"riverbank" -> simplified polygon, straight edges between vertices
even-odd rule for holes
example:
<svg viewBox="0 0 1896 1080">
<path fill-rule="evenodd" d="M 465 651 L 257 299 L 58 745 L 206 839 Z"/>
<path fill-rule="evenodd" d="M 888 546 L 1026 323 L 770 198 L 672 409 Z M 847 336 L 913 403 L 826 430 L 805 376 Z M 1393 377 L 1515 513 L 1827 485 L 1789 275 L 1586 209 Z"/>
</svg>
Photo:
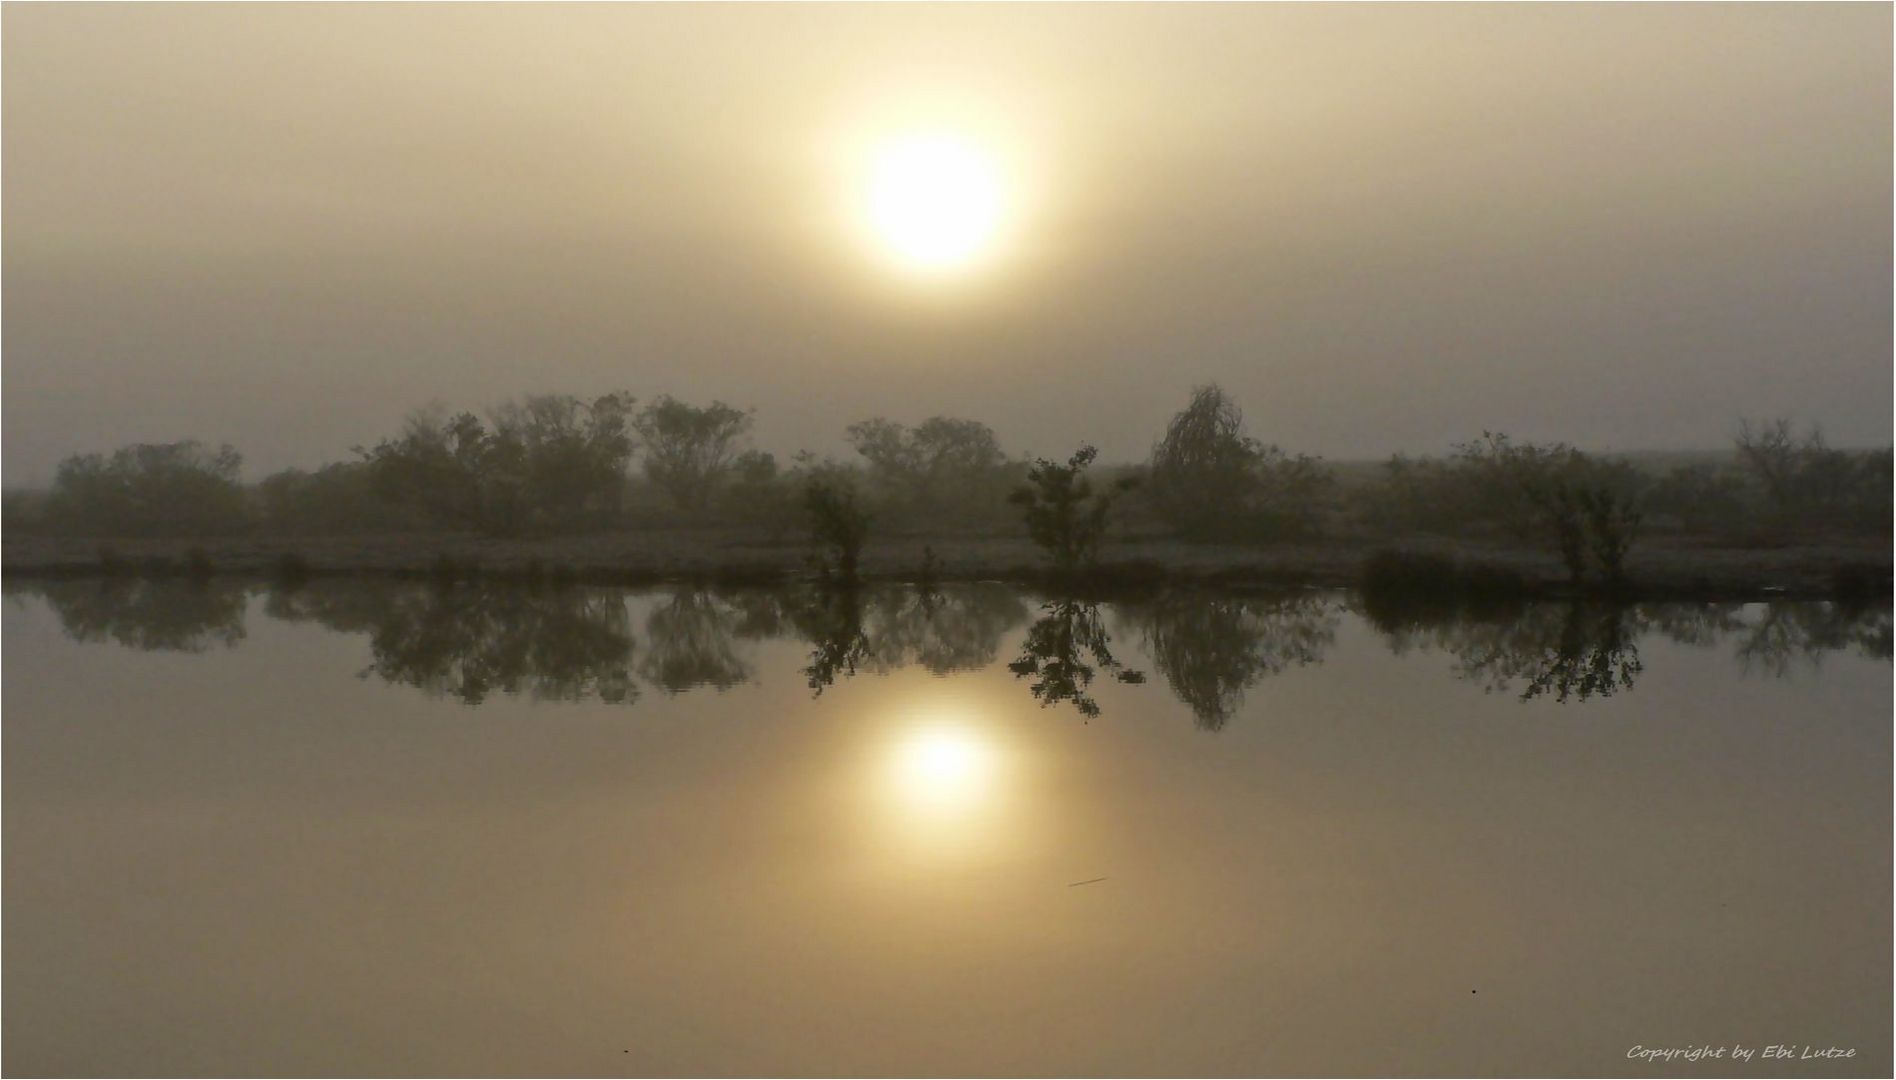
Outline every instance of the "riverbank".
<svg viewBox="0 0 1896 1080">
<path fill-rule="evenodd" d="M 510 539 L 448 534 L 327 537 L 250 537 L 150 540 L 12 536 L 0 537 L 0 567 L 8 577 L 87 576 L 108 573 L 290 575 L 362 574 L 527 577 L 630 583 L 677 581 L 772 582 L 811 574 L 810 549 L 798 539 L 775 539 L 759 530 L 708 528 L 613 533 L 538 539 Z M 1368 538 L 1271 545 L 1191 544 L 1164 537 L 1124 537 L 1103 547 L 1097 580 L 1104 584 L 1347 586 L 1358 584 L 1365 561 L 1379 550 L 1399 549 L 1440 555 L 1513 574 L 1535 594 L 1560 595 L 1570 592 L 1557 559 L 1524 547 L 1427 538 Z M 1722 599 L 1828 596 L 1868 588 L 1887 593 L 1892 563 L 1890 547 L 1871 540 L 1844 538 L 1770 546 L 1738 546 L 1698 538 L 1660 537 L 1641 544 L 1627 562 L 1629 596 Z M 1047 577 L 1044 561 L 1025 537 L 999 535 L 878 537 L 865 549 L 861 570 L 868 580 L 1002 580 L 1037 584 Z"/>
</svg>

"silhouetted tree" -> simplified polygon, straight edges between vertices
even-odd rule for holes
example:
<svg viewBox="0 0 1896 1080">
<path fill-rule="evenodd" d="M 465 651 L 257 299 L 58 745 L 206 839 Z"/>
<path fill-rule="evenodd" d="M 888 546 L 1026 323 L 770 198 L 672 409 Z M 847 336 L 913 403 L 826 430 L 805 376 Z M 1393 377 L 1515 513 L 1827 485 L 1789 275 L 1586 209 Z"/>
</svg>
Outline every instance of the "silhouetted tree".
<svg viewBox="0 0 1896 1080">
<path fill-rule="evenodd" d="M 1755 514 L 1742 471 L 1730 465 L 1693 464 L 1674 467 L 1651 483 L 1644 502 L 1655 519 L 1670 519 L 1677 527 L 1691 531 L 1714 531 L 1739 532 L 1755 524 Z"/>
<path fill-rule="evenodd" d="M 448 414 L 440 405 L 432 405 L 408 414 L 401 434 L 359 452 L 379 493 L 390 501 L 412 505 L 437 524 L 481 531 L 501 523 L 490 511 L 490 501 L 484 492 L 490 437 L 482 421 L 471 413 Z"/>
<path fill-rule="evenodd" d="M 753 413 L 715 401 L 708 407 L 696 407 L 663 395 L 639 413 L 633 423 L 644 444 L 646 475 L 682 508 L 699 509 L 705 505 L 727 473 L 745 435 L 753 423 Z"/>
<path fill-rule="evenodd" d="M 621 507 L 626 471 L 634 452 L 630 415 L 635 399 L 623 393 L 604 395 L 588 403 L 567 395 L 535 395 L 499 407 L 493 414 L 494 427 L 488 467 L 494 473 L 502 505 L 526 516 L 530 524 L 541 527 L 571 526 L 588 521 L 610 520 Z"/>
<path fill-rule="evenodd" d="M 1063 465 L 1041 458 L 1029 470 L 1028 483 L 1011 494 L 1008 501 L 1021 506 L 1031 538 L 1047 554 L 1058 571 L 1069 574 L 1086 568 L 1094 562 L 1115 494 L 1131 487 L 1131 480 L 1121 479 L 1112 490 L 1096 493 L 1085 473 L 1098 453 L 1092 446 L 1083 446 Z"/>
<path fill-rule="evenodd" d="M 1595 482 L 1578 487 L 1573 496 L 1579 505 L 1591 554 L 1606 584 L 1615 588 L 1625 584 L 1624 563 L 1643 517 L 1629 492 L 1612 482 Z"/>
<path fill-rule="evenodd" d="M 849 442 L 868 463 L 872 480 L 893 498 L 924 509 L 936 509 L 941 503 L 962 504 L 993 488 L 1003 475 L 1007 458 L 991 428 L 979 421 L 935 416 L 912 428 L 879 417 L 851 425 L 846 432 Z"/>
<path fill-rule="evenodd" d="M 784 482 L 777 459 L 769 452 L 752 449 L 737 455 L 732 462 L 724 497 L 727 505 L 737 518 L 771 527 L 773 536 L 778 535 L 794 515 L 791 503 L 796 490 Z"/>
<path fill-rule="evenodd" d="M 269 475 L 257 486 L 263 526 L 273 531 L 306 535 L 356 532 L 403 526 L 418 520 L 404 507 L 380 496 L 370 467 L 361 462 L 331 463 L 313 471 L 291 468 Z"/>
<path fill-rule="evenodd" d="M 1821 448 L 1822 434 L 1814 429 L 1802 446 L 1793 433 L 1791 421 L 1785 417 L 1754 425 L 1749 419 L 1742 420 L 1733 441 L 1740 460 L 1763 489 L 1768 503 L 1775 508 L 1788 508 L 1795 498 L 1794 489 L 1806 447 Z"/>
<path fill-rule="evenodd" d="M 1481 439 L 1456 445 L 1456 462 L 1485 492 L 1498 517 L 1523 537 L 1541 537 L 1554 547 L 1574 584 L 1583 583 L 1590 562 L 1597 562 L 1607 583 L 1618 585 L 1623 579 L 1623 564 L 1641 518 L 1638 506 L 1639 476 L 1625 464 L 1600 460 L 1562 443 L 1544 445 L 1514 442 L 1504 434 L 1484 432 Z"/>
<path fill-rule="evenodd" d="M 1214 383 L 1194 388 L 1190 403 L 1170 421 L 1162 438 L 1153 448 L 1150 475 L 1150 494 L 1166 518 L 1181 532 L 1200 535 L 1221 531 L 1229 524 L 1232 508 L 1245 502 L 1252 484 L 1251 466 L 1256 456 L 1256 443 L 1244 434 L 1241 409 Z"/>
<path fill-rule="evenodd" d="M 817 546 L 819 567 L 824 579 L 852 586 L 858 578 L 860 556 L 867 537 L 871 518 L 860 505 L 853 484 L 832 477 L 811 476 L 804 485 L 804 506 L 810 522 L 812 539 Z"/>
<path fill-rule="evenodd" d="M 193 440 L 167 444 L 138 444 L 119 448 L 108 457 L 97 454 L 73 455 L 59 464 L 46 509 L 50 520 L 68 531 L 97 535 L 129 537 L 232 533 L 247 526 L 246 495 L 238 479 L 242 457 L 228 444 L 213 450 Z"/>
<path fill-rule="evenodd" d="M 588 404 L 570 396 L 537 395 L 495 409 L 492 429 L 472 412 L 449 415 L 437 405 L 411 413 L 401 434 L 360 453 L 380 494 L 391 501 L 420 508 L 433 522 L 505 535 L 526 529 L 573 525 L 588 518 L 607 518 L 617 507 L 633 445 L 628 429 L 632 397 L 609 393 Z"/>
<path fill-rule="evenodd" d="M 1850 452 L 1829 447 L 1820 429 L 1813 425 L 1802 438 L 1797 437 L 1788 418 L 1755 424 L 1742 420 L 1734 440 L 1738 458 L 1761 491 L 1766 513 L 1775 524 L 1803 523 L 1888 529 L 1890 522 L 1891 456 L 1889 451 Z"/>
<path fill-rule="evenodd" d="M 1334 481 L 1314 457 L 1290 454 L 1275 445 L 1262 444 L 1244 434 L 1241 410 L 1216 383 L 1195 388 L 1188 406 L 1174 417 L 1152 452 L 1150 478 L 1152 497 L 1164 517 L 1179 533 L 1200 538 L 1246 534 L 1291 535 L 1312 531 Z"/>
</svg>

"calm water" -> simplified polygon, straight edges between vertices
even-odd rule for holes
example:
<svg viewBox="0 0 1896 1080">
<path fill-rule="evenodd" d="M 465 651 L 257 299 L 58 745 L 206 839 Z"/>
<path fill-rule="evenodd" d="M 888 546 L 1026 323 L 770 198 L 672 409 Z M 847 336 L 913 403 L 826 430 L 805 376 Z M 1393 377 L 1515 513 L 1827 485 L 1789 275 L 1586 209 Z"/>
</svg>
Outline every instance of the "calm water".
<svg viewBox="0 0 1896 1080">
<path fill-rule="evenodd" d="M 1346 594 L 1186 595 L 1092 607 L 981 585 L 928 594 L 892 585 L 849 600 L 806 593 L 489 588 L 322 581 L 289 593 L 225 583 L 11 585 L 4 615 L 4 1067 L 17 1073 L 1060 1074 L 1606 1073 L 1887 1075 L 1891 1068 L 1891 614 L 1814 604 L 1529 609 L 1453 619 L 1371 611 Z M 1653 1065 L 1626 1058 L 1631 1047 L 1855 1047 L 1855 1060 Z"/>
</svg>

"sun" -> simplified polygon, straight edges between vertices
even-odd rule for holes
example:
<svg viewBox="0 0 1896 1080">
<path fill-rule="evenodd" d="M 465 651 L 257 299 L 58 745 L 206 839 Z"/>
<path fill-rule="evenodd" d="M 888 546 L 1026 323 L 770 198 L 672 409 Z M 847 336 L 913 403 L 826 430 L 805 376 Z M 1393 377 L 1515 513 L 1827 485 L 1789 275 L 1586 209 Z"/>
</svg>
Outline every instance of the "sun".
<svg viewBox="0 0 1896 1080">
<path fill-rule="evenodd" d="M 992 252 L 1005 207 L 1000 171 L 992 155 L 975 143 L 953 134 L 929 133 L 900 136 L 881 143 L 872 155 L 866 186 L 866 212 L 873 234 L 901 266 L 916 272 L 939 273 L 967 269 Z"/>
</svg>

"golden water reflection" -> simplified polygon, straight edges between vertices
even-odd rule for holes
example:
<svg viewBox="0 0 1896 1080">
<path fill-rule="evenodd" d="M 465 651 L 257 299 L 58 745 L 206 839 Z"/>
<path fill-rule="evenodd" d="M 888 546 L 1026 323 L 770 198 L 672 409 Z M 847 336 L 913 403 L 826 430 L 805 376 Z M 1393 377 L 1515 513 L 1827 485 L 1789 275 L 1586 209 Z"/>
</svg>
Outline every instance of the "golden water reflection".
<svg viewBox="0 0 1896 1080">
<path fill-rule="evenodd" d="M 894 782 L 905 803 L 918 812 L 932 814 L 961 813 L 979 804 L 988 793 L 996 766 L 992 745 L 966 727 L 942 725 L 912 731 L 897 748 L 891 763 Z"/>
<path fill-rule="evenodd" d="M 881 847 L 892 857 L 938 859 L 947 854 L 995 856 L 1022 834 L 1031 805 L 1021 748 L 1010 736 L 1000 711 L 973 703 L 924 697 L 906 700 L 882 713 L 887 723 L 876 743 L 871 769 Z"/>
<path fill-rule="evenodd" d="M 6 1071 L 27 1075 L 495 1075 L 1495 1075 L 1639 1073 L 1624 1050 L 1745 1030 L 1858 1048 L 1862 1072 L 1889 1073 L 1888 611 L 1812 606 L 1643 605 L 1613 617 L 1564 605 L 1442 625 L 1389 612 L 1207 593 L 1078 610 L 1032 642 L 1027 604 L 1008 590 L 949 590 L 930 612 L 912 591 L 866 594 L 853 612 L 784 594 L 451 588 L 337 580 L 238 602 L 212 583 L 54 582 L 0 607 L 6 646 L 6 979 L 28 987 L 5 1016 Z M 1092 723 L 1041 703 L 1007 661 L 1026 656 L 1099 707 Z M 1076 635 L 1098 629 L 1120 666 L 1153 673 L 1149 684 L 1121 683 Z M 841 662 L 819 696 L 808 671 L 817 650 Z M 1642 666 L 1636 690 L 1618 676 L 1635 637 Z M 1611 659 L 1612 696 L 1586 679 Z"/>
</svg>

